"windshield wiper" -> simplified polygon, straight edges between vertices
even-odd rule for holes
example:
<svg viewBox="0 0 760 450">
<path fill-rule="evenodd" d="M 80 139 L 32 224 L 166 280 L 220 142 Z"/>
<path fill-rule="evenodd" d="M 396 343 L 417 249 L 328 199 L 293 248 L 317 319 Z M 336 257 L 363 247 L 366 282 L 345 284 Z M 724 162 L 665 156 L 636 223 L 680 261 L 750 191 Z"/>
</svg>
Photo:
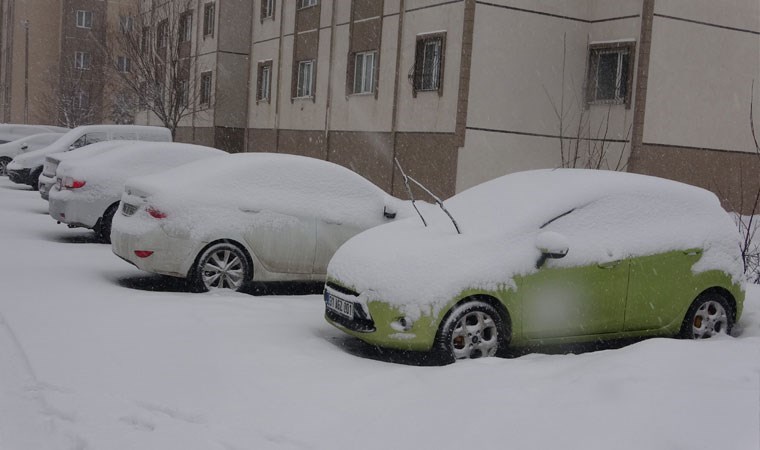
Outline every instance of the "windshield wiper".
<svg viewBox="0 0 760 450">
<path fill-rule="evenodd" d="M 438 206 L 442 209 L 452 222 L 458 234 L 462 234 L 456 221 L 444 205 L 442 200 L 434 194 L 422 184 L 413 178 L 406 175 L 401 166 L 397 158 L 394 158 L 395 162 L 401 173 L 408 193 L 415 209 L 422 220 L 424 225 L 428 226 L 424 218 L 416 206 L 415 201 L 409 183 L 410 180 L 434 199 Z"/>
</svg>

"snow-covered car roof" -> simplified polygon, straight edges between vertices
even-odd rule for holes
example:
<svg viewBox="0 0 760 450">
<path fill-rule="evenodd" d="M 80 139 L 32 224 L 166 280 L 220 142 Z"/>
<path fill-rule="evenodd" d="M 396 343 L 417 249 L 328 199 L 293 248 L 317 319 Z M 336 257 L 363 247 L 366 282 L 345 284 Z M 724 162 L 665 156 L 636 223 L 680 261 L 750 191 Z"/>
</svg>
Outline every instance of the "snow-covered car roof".
<svg viewBox="0 0 760 450">
<path fill-rule="evenodd" d="M 493 289 L 510 284 L 511 277 L 535 272 L 539 253 L 535 240 L 542 231 L 559 232 L 568 238 L 570 250 L 567 256 L 552 263 L 561 266 L 576 266 L 683 249 L 702 248 L 705 252 L 692 271 L 722 270 L 738 281 L 743 274 L 738 252 L 738 234 L 731 218 L 722 208 L 716 196 L 703 189 L 677 182 L 637 174 L 590 170 L 558 169 L 521 172 L 501 177 L 469 189 L 447 200 L 445 204 L 462 229 L 462 234 L 458 235 L 449 219 L 440 211 L 429 211 L 424 215 L 430 226 L 424 227 L 418 218 L 411 218 L 369 230 L 351 239 L 338 250 L 330 264 L 327 275 L 360 291 L 370 289 L 379 293 L 385 301 L 402 304 L 415 304 L 421 301 L 420 289 L 431 295 L 423 296 L 441 304 L 466 288 L 480 286 Z"/>
<path fill-rule="evenodd" d="M 45 160 L 50 161 L 59 162 L 91 157 L 125 145 L 134 145 L 136 141 L 111 140 L 113 141 L 105 141 L 92 144 L 70 151 L 53 153 L 47 156 Z"/>
<path fill-rule="evenodd" d="M 29 145 L 31 147 L 38 147 L 46 145 L 55 141 L 63 134 L 59 133 L 54 133 L 42 133 L 21 137 L 13 141 L 4 144 L 0 144 L 0 156 L 16 156 L 20 150 L 20 147 L 25 144 Z"/>
</svg>

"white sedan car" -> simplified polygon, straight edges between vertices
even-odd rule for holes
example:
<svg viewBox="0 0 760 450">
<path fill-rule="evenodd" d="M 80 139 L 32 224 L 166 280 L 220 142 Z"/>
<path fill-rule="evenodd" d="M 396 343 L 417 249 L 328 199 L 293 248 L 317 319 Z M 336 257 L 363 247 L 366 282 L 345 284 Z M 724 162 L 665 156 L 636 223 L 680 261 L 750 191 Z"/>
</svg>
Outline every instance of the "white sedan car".
<svg viewBox="0 0 760 450">
<path fill-rule="evenodd" d="M 157 175 L 130 179 L 126 184 L 121 213 L 114 218 L 111 239 L 114 253 L 142 270 L 189 279 L 195 290 L 225 289 L 240 290 L 247 281 L 299 281 L 324 280 L 328 263 L 335 252 L 345 241 L 362 231 L 413 214 L 412 204 L 389 195 L 366 179 L 346 168 L 326 161 L 293 155 L 262 153 L 241 153 L 222 158 L 190 164 Z"/>
<path fill-rule="evenodd" d="M 6 167 L 15 157 L 27 152 L 30 152 L 47 146 L 62 136 L 62 133 L 41 133 L 20 138 L 0 145 L 0 175 L 7 175 L 6 171 Z"/>
<path fill-rule="evenodd" d="M 129 177 L 156 173 L 188 163 L 208 158 L 223 158 L 229 155 L 225 152 L 214 148 L 188 144 L 155 142 L 134 142 L 91 157 L 62 162 L 58 167 L 56 184 L 49 192 L 49 212 L 52 218 L 71 227 L 82 227 L 95 230 L 101 240 L 109 243 L 112 219 L 117 210 L 125 182 Z"/>
</svg>

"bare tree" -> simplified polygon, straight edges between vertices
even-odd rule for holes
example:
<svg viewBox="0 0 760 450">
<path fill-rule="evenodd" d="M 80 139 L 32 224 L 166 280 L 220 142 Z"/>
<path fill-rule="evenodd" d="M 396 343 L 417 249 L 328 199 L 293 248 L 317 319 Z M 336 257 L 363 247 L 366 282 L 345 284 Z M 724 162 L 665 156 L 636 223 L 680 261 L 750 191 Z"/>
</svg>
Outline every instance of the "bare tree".
<svg viewBox="0 0 760 450">
<path fill-rule="evenodd" d="M 63 58 L 60 64 L 60 71 L 52 70 L 46 76 L 53 89 L 49 92 L 36 95 L 36 101 L 47 109 L 46 114 L 50 117 L 54 117 L 58 125 L 70 128 L 99 122 L 103 87 L 102 83 L 96 81 L 99 77 L 96 72 L 100 69 L 88 60 L 80 60 L 77 64 L 73 58 Z"/>
<path fill-rule="evenodd" d="M 592 120 L 583 95 L 579 96 L 579 90 L 573 90 L 573 98 L 567 99 L 565 95 L 567 54 L 567 37 L 565 32 L 563 38 L 560 97 L 558 101 L 549 93 L 546 86 L 542 86 L 552 108 L 558 123 L 559 133 L 560 167 L 567 168 L 577 168 L 600 169 L 620 171 L 626 169 L 628 163 L 624 159 L 626 149 L 629 145 L 632 128 L 632 123 L 628 125 L 624 139 L 620 140 L 609 138 L 610 120 L 613 104 L 609 105 L 605 115 L 592 130 Z M 613 157 L 613 144 L 620 144 L 621 148 L 617 157 Z M 584 80 L 588 80 L 588 73 L 584 72 Z M 584 83 L 581 94 L 588 88 Z M 571 85 L 576 86 L 575 80 L 571 78 Z"/>
<path fill-rule="evenodd" d="M 193 20 L 201 19 L 192 15 L 192 2 L 188 0 L 169 0 L 147 9 L 140 8 L 129 22 L 123 21 L 119 29 L 111 31 L 107 45 L 100 46 L 110 71 L 116 75 L 113 82 L 118 83 L 117 92 L 122 92 L 122 98 L 116 100 L 117 116 L 136 109 L 147 111 L 155 115 L 164 126 L 170 129 L 173 137 L 182 119 L 196 112 L 195 105 L 201 105 L 204 109 L 210 107 L 210 85 L 195 76 L 196 58 L 191 55 L 191 42 L 193 34 Z"/>
</svg>

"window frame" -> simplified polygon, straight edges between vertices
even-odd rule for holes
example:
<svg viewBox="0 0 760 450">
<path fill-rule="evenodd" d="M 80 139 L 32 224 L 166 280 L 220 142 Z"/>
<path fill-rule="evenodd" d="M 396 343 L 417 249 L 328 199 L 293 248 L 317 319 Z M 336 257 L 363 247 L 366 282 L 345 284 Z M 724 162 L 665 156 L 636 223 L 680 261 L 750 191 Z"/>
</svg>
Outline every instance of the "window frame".
<svg viewBox="0 0 760 450">
<path fill-rule="evenodd" d="M 159 21 L 156 27 L 156 49 L 165 49 L 168 45 L 168 35 L 169 27 L 168 18 L 163 20 Z"/>
<path fill-rule="evenodd" d="M 625 105 L 626 109 L 630 109 L 632 96 L 634 74 L 636 42 L 635 40 L 626 40 L 626 41 L 590 44 L 588 48 L 588 69 L 586 84 L 586 101 L 587 107 L 591 105 Z M 617 63 L 615 77 L 615 90 L 613 98 L 598 98 L 599 74 L 599 57 L 605 54 L 617 54 Z M 621 96 L 622 80 L 624 72 L 626 77 L 625 84 L 625 93 Z M 623 67 L 623 57 L 626 53 L 628 57 L 628 66 L 626 71 Z"/>
<path fill-rule="evenodd" d="M 318 5 L 318 0 L 297 0 L 297 10 L 308 9 L 306 8 L 314 7 Z"/>
<path fill-rule="evenodd" d="M 296 99 L 314 99 L 315 67 L 316 69 L 316 59 L 297 60 L 295 83 L 295 88 L 293 98 Z M 301 80 L 302 67 L 309 65 L 309 81 L 308 85 L 304 82 L 302 86 Z M 308 92 L 305 92 L 303 88 L 308 86 Z"/>
<path fill-rule="evenodd" d="M 276 0 L 261 0 L 260 17 L 260 21 L 262 22 L 265 20 L 274 20 L 275 14 Z"/>
<path fill-rule="evenodd" d="M 179 43 L 191 42 L 193 33 L 193 10 L 189 10 L 184 12 L 180 14 L 179 31 Z"/>
<path fill-rule="evenodd" d="M 90 70 L 91 66 L 91 56 L 89 52 L 81 51 L 75 51 L 74 58 L 74 68 L 78 70 Z"/>
<path fill-rule="evenodd" d="M 131 62 L 130 58 L 127 57 L 122 55 L 119 55 L 116 62 L 117 68 L 120 73 L 130 73 L 131 71 Z"/>
<path fill-rule="evenodd" d="M 268 103 L 271 101 L 271 92 L 272 70 L 273 65 L 272 59 L 258 62 L 257 75 L 256 98 L 257 103 L 261 102 Z"/>
<path fill-rule="evenodd" d="M 121 33 L 126 34 L 131 33 L 134 28 L 134 17 L 130 15 L 120 15 L 119 21 L 119 25 Z"/>
<path fill-rule="evenodd" d="M 204 2 L 203 17 L 203 28 L 204 38 L 209 37 L 213 37 L 215 32 L 215 2 Z"/>
<path fill-rule="evenodd" d="M 437 92 L 439 96 L 443 95 L 445 64 L 446 42 L 446 32 L 440 32 L 419 34 L 416 36 L 415 51 L 415 62 L 411 80 L 414 98 L 421 92 Z M 431 86 L 425 86 L 425 68 L 427 43 L 438 43 L 440 54 L 437 63 L 437 71 L 435 79 L 435 85 Z"/>
<path fill-rule="evenodd" d="M 379 51 L 377 50 L 368 50 L 364 51 L 354 52 L 353 55 L 350 91 L 351 95 L 367 95 L 375 93 L 377 84 L 376 76 L 377 72 L 377 63 Z M 372 55 L 372 66 L 371 71 L 368 72 L 366 66 L 367 56 Z M 362 58 L 361 69 L 361 77 L 357 79 L 357 70 L 359 66 L 358 60 L 360 56 Z M 368 73 L 370 76 L 370 86 L 367 88 L 365 81 L 365 77 Z M 361 79 L 362 89 L 357 91 L 357 84 Z"/>
<path fill-rule="evenodd" d="M 76 19 L 75 24 L 77 28 L 92 29 L 93 15 L 92 11 L 86 10 L 76 10 Z M 80 25 L 80 14 L 82 20 Z M 87 22 L 89 18 L 89 23 Z"/>
<path fill-rule="evenodd" d="M 200 73 L 200 80 L 199 84 L 200 88 L 199 99 L 199 105 L 210 105 L 211 101 L 211 97 L 213 88 L 213 71 L 205 71 Z"/>
</svg>

